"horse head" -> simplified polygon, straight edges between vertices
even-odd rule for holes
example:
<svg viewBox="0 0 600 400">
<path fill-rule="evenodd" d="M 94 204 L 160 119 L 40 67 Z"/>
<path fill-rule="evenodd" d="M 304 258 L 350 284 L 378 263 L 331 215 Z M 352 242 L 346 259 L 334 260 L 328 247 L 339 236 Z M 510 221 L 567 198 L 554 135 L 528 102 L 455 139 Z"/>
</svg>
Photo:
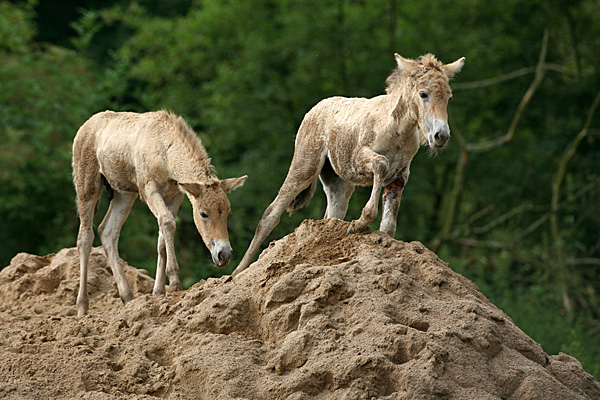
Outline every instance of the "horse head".
<svg viewBox="0 0 600 400">
<path fill-rule="evenodd" d="M 455 74 L 459 72 L 464 64 L 465 58 L 463 57 L 452 63 L 444 65 L 431 54 L 424 55 L 417 60 L 406 59 L 395 53 L 396 61 L 400 72 L 411 77 L 414 85 L 410 85 L 412 99 L 407 99 L 416 105 L 418 123 L 418 127 L 424 141 L 433 149 L 439 149 L 444 147 L 450 138 L 450 130 L 448 124 L 447 104 L 452 97 L 452 92 L 448 82 Z"/>
<path fill-rule="evenodd" d="M 229 240 L 227 225 L 227 219 L 231 209 L 230 203 L 227 197 L 226 193 L 240 187 L 248 176 L 243 177 L 226 179 L 221 181 L 217 179 L 210 183 L 179 183 L 179 185 L 188 196 L 192 205 L 193 213 L 193 217 L 196 227 L 211 255 L 214 264 L 220 267 L 226 266 L 232 258 L 232 249 Z"/>
</svg>

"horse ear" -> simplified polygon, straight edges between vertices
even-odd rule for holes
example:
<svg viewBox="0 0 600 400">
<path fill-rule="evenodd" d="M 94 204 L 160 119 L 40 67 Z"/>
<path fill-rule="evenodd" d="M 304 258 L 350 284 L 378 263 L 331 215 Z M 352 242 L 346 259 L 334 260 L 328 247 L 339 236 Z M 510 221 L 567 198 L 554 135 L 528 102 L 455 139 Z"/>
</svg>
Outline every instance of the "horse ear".
<svg viewBox="0 0 600 400">
<path fill-rule="evenodd" d="M 418 64 L 414 61 L 409 59 L 407 59 L 401 56 L 397 53 L 395 53 L 394 56 L 396 60 L 399 69 L 402 70 L 406 70 L 414 67 Z"/>
<path fill-rule="evenodd" d="M 179 187 L 184 190 L 184 192 L 193 196 L 199 196 L 202 192 L 205 186 L 199 183 L 178 183 Z"/>
<path fill-rule="evenodd" d="M 448 78 L 451 78 L 461 70 L 463 66 L 465 61 L 465 57 L 461 57 L 461 58 L 454 62 L 453 63 L 444 65 L 442 68 L 444 72 Z"/>
<path fill-rule="evenodd" d="M 243 185 L 248 176 L 244 174 L 244 176 L 236 178 L 231 178 L 221 181 L 221 186 L 225 192 L 229 192 L 234 190 Z"/>
</svg>

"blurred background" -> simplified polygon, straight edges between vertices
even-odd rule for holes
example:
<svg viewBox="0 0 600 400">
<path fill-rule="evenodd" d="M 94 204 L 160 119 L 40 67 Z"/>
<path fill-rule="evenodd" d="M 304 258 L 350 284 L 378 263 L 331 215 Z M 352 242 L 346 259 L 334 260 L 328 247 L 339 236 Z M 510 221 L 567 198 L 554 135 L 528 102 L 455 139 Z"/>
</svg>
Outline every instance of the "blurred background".
<svg viewBox="0 0 600 400">
<path fill-rule="evenodd" d="M 193 223 L 187 199 L 177 220 L 176 247 L 185 287 L 205 278 L 231 272 L 247 248 L 263 211 L 274 198 L 286 174 L 293 152 L 294 136 L 305 113 L 321 99 L 332 96 L 371 97 L 384 93 L 386 77 L 395 66 L 394 51 L 411 59 L 430 52 L 447 64 L 465 55 L 467 64 L 453 82 L 454 99 L 449 106 L 452 141 L 437 155 L 422 149 L 415 157 L 399 214 L 396 239 L 423 242 L 458 272 L 475 281 L 483 293 L 551 354 L 562 351 L 579 358 L 586 370 L 600 379 L 600 114 L 600 1 L 486 0 L 397 1 L 393 0 L 159 0 L 147 1 L 91 0 L 53 1 L 0 1 L 0 267 L 6 266 L 18 251 L 43 255 L 76 245 L 78 225 L 71 174 L 71 144 L 78 127 L 93 114 L 104 109 L 139 111 L 167 109 L 185 117 L 201 138 L 221 179 L 248 174 L 247 184 L 230 195 L 233 211 L 228 221 L 235 260 L 225 269 L 215 269 Z M 120 252 L 128 264 L 155 272 L 157 223 L 145 204 L 137 202 L 121 233 Z M 290 217 L 285 216 L 264 245 L 293 231 L 304 218 L 323 218 L 326 198 L 319 188 L 310 205 Z M 355 191 L 347 219 L 357 218 L 368 197 L 369 188 Z M 99 224 L 109 202 L 103 199 L 95 223 Z"/>
</svg>

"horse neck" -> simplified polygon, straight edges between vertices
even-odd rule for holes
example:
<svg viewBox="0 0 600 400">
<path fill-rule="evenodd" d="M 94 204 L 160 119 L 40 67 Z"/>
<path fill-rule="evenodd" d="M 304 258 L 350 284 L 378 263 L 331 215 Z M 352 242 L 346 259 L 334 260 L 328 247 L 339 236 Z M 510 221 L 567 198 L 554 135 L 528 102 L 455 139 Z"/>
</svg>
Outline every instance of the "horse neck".
<svg viewBox="0 0 600 400">
<path fill-rule="evenodd" d="M 392 100 L 392 109 L 391 114 L 396 124 L 405 129 L 413 129 L 418 123 L 418 106 L 414 101 L 414 82 L 406 76 L 402 81 L 398 82 L 394 87 L 388 90 L 388 96 L 390 96 Z"/>
<path fill-rule="evenodd" d="M 207 183 L 212 181 L 214 177 L 213 172 L 213 168 L 208 157 L 204 158 L 204 154 L 200 154 L 190 150 L 185 151 L 180 148 L 181 145 L 173 145 L 168 152 L 168 166 L 170 174 L 176 182 L 197 183 Z"/>
</svg>

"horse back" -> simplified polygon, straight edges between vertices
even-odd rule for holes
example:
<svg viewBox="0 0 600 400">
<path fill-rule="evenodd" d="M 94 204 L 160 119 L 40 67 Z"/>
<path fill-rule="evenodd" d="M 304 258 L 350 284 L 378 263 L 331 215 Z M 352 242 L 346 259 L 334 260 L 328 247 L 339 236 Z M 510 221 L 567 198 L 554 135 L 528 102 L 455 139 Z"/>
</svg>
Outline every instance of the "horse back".
<svg viewBox="0 0 600 400">
<path fill-rule="evenodd" d="M 168 172 L 166 168 L 166 153 L 174 131 L 165 122 L 163 112 L 156 112 L 140 114 L 127 112 L 118 112 L 106 111 L 93 115 L 80 129 L 74 143 L 74 164 L 75 162 L 75 145 L 82 147 L 87 157 L 93 157 L 99 165 L 100 172 L 115 190 L 126 192 L 139 192 L 139 186 L 146 182 L 148 176 L 153 176 L 155 180 L 168 181 Z"/>
</svg>

